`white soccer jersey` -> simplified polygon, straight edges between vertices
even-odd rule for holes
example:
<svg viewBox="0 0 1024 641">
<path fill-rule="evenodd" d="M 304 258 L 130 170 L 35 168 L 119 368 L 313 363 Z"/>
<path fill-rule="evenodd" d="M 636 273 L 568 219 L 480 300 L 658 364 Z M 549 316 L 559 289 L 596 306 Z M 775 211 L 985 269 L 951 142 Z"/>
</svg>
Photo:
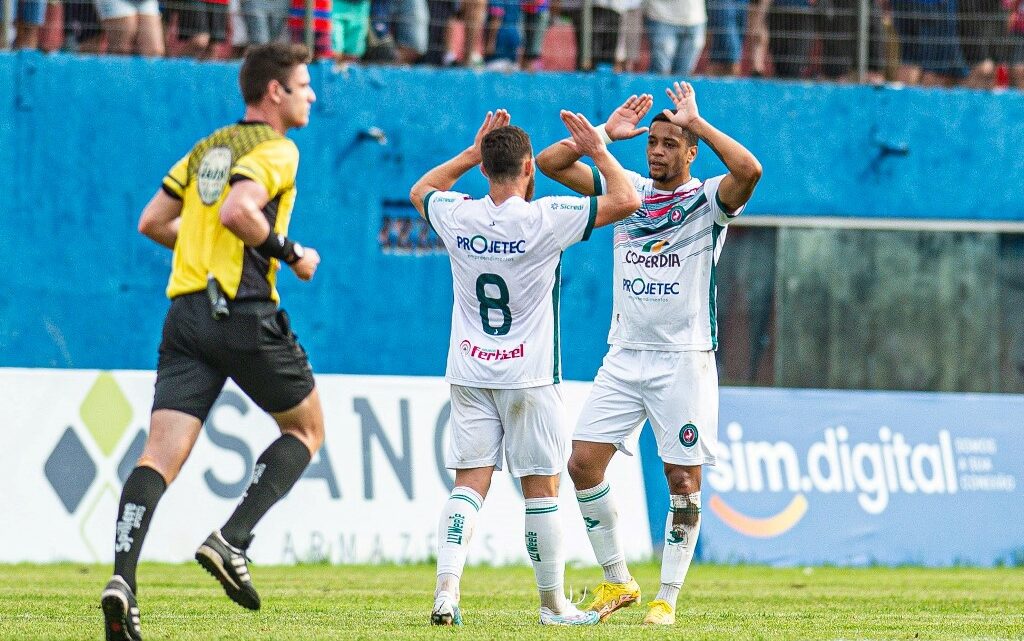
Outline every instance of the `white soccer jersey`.
<svg viewBox="0 0 1024 641">
<path fill-rule="evenodd" d="M 451 263 L 454 287 L 454 301 L 446 380 L 456 385 L 497 389 L 517 389 L 559 383 L 561 379 L 559 335 L 559 301 L 561 253 L 572 244 L 589 238 L 596 218 L 597 197 L 548 197 L 528 202 L 516 196 L 496 206 L 489 196 L 476 200 L 457 192 L 430 192 L 424 200 L 425 217 L 445 244 Z"/>
<path fill-rule="evenodd" d="M 671 192 L 655 189 L 652 179 L 627 171 L 627 175 L 642 199 L 641 209 L 614 226 L 614 282 L 613 311 L 608 343 L 626 348 L 640 350 L 684 351 L 717 349 L 716 296 L 715 268 L 724 243 L 728 223 L 742 212 L 743 206 L 731 213 L 725 212 L 718 198 L 718 188 L 724 174 L 702 182 L 695 178 Z M 606 184 L 603 176 L 594 168 L 596 194 L 604 193 Z"/>
</svg>

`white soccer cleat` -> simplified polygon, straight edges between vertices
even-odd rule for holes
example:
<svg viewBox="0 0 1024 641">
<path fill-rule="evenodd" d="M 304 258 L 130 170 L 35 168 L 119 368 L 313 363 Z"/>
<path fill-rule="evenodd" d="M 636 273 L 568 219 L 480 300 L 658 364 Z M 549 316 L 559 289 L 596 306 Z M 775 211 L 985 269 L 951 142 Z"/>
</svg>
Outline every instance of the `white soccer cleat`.
<svg viewBox="0 0 1024 641">
<path fill-rule="evenodd" d="M 555 613 L 547 607 L 540 607 L 540 624 L 545 625 L 582 626 L 597 625 L 600 621 L 600 617 L 598 613 L 593 611 L 580 611 L 574 605 L 568 604 L 561 613 Z"/>
<path fill-rule="evenodd" d="M 441 591 L 435 600 L 431 615 L 431 624 L 436 625 L 445 626 L 462 625 L 462 618 L 460 608 L 451 594 L 447 592 Z"/>
</svg>

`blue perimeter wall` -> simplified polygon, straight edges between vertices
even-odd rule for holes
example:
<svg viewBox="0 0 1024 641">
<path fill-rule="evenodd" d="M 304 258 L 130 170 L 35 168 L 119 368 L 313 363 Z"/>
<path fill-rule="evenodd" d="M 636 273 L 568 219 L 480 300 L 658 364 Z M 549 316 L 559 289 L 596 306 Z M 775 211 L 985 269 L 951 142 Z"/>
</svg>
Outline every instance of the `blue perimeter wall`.
<svg viewBox="0 0 1024 641">
<path fill-rule="evenodd" d="M 137 217 L 168 167 L 211 129 L 241 117 L 235 65 L 174 60 L 87 58 L 20 53 L 0 55 L 0 189 L 7 199 L 0 213 L 0 252 L 7 260 L 0 297 L 0 366 L 153 369 L 165 302 L 163 295 L 171 255 L 136 233 Z M 361 68 L 337 74 L 325 64 L 311 69 L 318 98 L 310 127 L 294 135 L 302 154 L 292 235 L 322 252 L 324 262 L 314 282 L 302 285 L 289 275 L 282 277 L 282 296 L 317 371 L 365 374 L 441 375 L 444 368 L 451 300 L 449 269 L 445 255 L 401 256 L 382 254 L 376 242 L 383 209 L 403 214 L 409 187 L 420 174 L 468 145 L 485 111 L 505 106 L 540 149 L 564 136 L 557 110 L 569 107 L 599 122 L 631 92 L 652 92 L 658 108 L 666 106 L 664 78 L 602 74 L 507 75 L 421 69 Z M 766 172 L 746 215 L 838 215 L 884 217 L 1024 219 L 1024 153 L 1024 95 L 746 81 L 696 81 L 701 114 L 756 152 Z M 592 241 L 568 251 L 563 272 L 563 356 L 567 379 L 590 380 L 603 357 L 611 301 L 610 232 L 599 229 Z M 644 171 L 643 139 L 614 146 L 625 166 Z M 724 170 L 705 146 L 693 171 L 704 178 Z M 384 129 L 390 141 L 385 147 L 357 137 L 371 125 Z M 486 183 L 475 171 L 458 187 L 481 194 Z M 537 193 L 565 193 L 541 176 Z M 885 151 L 905 147 L 906 156 Z"/>
</svg>

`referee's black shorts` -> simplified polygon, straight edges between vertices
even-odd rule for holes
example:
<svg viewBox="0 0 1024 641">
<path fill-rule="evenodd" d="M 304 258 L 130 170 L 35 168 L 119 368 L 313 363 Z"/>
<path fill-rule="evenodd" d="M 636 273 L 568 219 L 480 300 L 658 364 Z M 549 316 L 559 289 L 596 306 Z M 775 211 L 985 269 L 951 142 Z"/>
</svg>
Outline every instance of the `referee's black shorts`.
<svg viewBox="0 0 1024 641">
<path fill-rule="evenodd" d="M 204 421 L 229 377 L 261 408 L 271 414 L 293 409 L 310 394 L 315 384 L 308 357 L 290 328 L 287 314 L 270 301 L 229 301 L 231 315 L 221 320 L 213 320 L 208 296 L 204 291 L 175 297 L 166 316 L 160 348 L 153 410 L 170 409 L 183 412 Z"/>
</svg>

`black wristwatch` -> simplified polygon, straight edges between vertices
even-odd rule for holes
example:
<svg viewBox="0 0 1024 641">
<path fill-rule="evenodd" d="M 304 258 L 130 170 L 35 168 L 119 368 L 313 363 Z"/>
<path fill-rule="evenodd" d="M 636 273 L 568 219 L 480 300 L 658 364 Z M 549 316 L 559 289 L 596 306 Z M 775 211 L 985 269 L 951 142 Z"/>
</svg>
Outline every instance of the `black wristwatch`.
<svg viewBox="0 0 1024 641">
<path fill-rule="evenodd" d="M 300 261 L 304 257 L 305 251 L 304 247 L 298 242 L 293 242 L 291 249 L 291 255 L 286 261 L 287 265 L 292 265 Z"/>
</svg>

